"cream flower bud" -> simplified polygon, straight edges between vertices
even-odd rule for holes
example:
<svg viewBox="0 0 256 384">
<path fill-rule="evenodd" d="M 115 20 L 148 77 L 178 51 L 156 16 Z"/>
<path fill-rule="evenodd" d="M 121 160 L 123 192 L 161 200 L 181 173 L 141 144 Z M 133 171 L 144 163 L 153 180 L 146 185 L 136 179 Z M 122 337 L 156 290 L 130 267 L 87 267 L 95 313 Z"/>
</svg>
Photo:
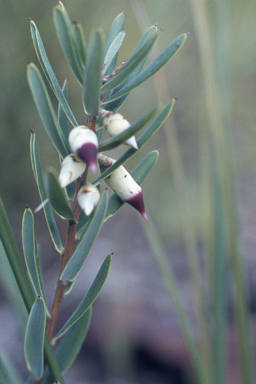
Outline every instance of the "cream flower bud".
<svg viewBox="0 0 256 384">
<path fill-rule="evenodd" d="M 132 177 L 123 166 L 121 166 L 115 170 L 104 180 L 111 189 L 120 197 L 122 201 L 127 203 L 131 205 L 141 213 L 144 218 L 148 219 L 146 213 L 144 205 L 142 189 L 135 181 Z M 109 157 L 108 157 L 101 154 L 98 156 L 98 160 L 100 167 L 101 172 L 105 171 L 108 168 L 116 161 Z"/>
<path fill-rule="evenodd" d="M 130 124 L 121 114 L 108 111 L 102 109 L 101 111 L 102 117 L 102 122 L 104 127 L 109 135 L 112 137 L 122 132 L 126 129 L 130 127 Z M 136 136 L 133 136 L 123 143 L 125 144 L 132 147 L 136 149 L 138 149 L 137 143 L 135 137 Z"/>
<path fill-rule="evenodd" d="M 72 129 L 69 135 L 69 143 L 72 151 L 83 161 L 89 166 L 94 174 L 97 170 L 97 164 L 98 142 L 97 137 L 95 133 L 86 126 L 79 126 L 73 129 Z"/>
<path fill-rule="evenodd" d="M 77 197 L 78 203 L 82 210 L 84 211 L 85 215 L 89 216 L 93 210 L 94 210 L 98 203 L 100 198 L 100 194 L 98 188 L 97 188 L 93 185 L 89 183 L 88 183 L 82 187 L 81 188 L 78 193 Z"/>
<path fill-rule="evenodd" d="M 76 155 L 72 154 L 70 155 L 69 155 L 62 161 L 59 179 L 60 186 L 63 188 L 65 187 L 75 180 L 84 173 L 86 167 L 85 163 L 80 160 Z"/>
</svg>

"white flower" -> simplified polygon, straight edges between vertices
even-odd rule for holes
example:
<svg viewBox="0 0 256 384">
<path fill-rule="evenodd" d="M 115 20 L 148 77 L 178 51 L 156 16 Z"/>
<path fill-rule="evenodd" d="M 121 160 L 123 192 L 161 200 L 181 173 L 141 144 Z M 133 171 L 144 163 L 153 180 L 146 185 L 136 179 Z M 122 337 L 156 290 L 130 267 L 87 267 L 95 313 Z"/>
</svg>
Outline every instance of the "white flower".
<svg viewBox="0 0 256 384">
<path fill-rule="evenodd" d="M 75 180 L 84 173 L 86 167 L 85 163 L 80 160 L 76 155 L 72 154 L 70 155 L 69 155 L 65 158 L 64 159 L 61 165 L 61 168 L 59 178 L 59 182 L 61 187 L 63 188 Z"/>
<path fill-rule="evenodd" d="M 69 135 L 69 142 L 71 150 L 83 161 L 89 166 L 94 174 L 97 170 L 97 164 L 98 144 L 98 140 L 96 134 L 86 126 L 79 126 L 73 129 L 72 129 Z"/>
<path fill-rule="evenodd" d="M 130 127 L 130 123 L 120 114 L 119 113 L 115 113 L 101 109 L 102 118 L 103 118 L 102 122 L 104 127 L 109 135 L 112 137 L 122 132 L 128 128 Z M 136 149 L 138 149 L 137 143 L 135 137 L 136 136 L 133 136 L 123 143 L 125 144 L 132 147 Z"/>
<path fill-rule="evenodd" d="M 82 210 L 84 211 L 85 215 L 89 216 L 93 210 L 94 210 L 98 203 L 100 198 L 100 194 L 98 188 L 93 185 L 89 183 L 88 183 L 82 187 L 81 188 L 78 193 L 77 197 L 78 203 Z"/>
<path fill-rule="evenodd" d="M 144 205 L 142 189 L 135 181 L 132 177 L 122 165 L 115 170 L 104 180 L 111 189 L 120 197 L 122 201 L 127 203 L 131 205 L 141 213 L 144 218 L 148 219 L 146 213 Z M 116 161 L 111 158 L 101 154 L 98 156 L 98 160 L 100 167 L 101 172 L 105 171 L 108 168 Z"/>
</svg>

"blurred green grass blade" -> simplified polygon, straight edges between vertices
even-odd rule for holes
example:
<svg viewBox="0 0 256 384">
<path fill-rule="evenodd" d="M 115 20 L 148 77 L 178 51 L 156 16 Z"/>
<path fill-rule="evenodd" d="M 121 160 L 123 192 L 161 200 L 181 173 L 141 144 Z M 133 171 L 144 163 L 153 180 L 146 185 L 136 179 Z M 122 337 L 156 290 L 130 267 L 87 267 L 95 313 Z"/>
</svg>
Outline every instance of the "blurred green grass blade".
<svg viewBox="0 0 256 384">
<path fill-rule="evenodd" d="M 173 57 L 174 54 L 181 48 L 185 41 L 188 35 L 184 34 L 178 37 L 151 63 L 140 73 L 134 78 L 130 81 L 121 89 L 119 91 L 109 98 L 109 102 L 114 100 L 127 94 L 133 89 L 138 86 L 154 74 Z"/>
<path fill-rule="evenodd" d="M 59 1 L 54 8 L 53 12 L 54 22 L 58 38 L 63 51 L 68 62 L 73 72 L 81 85 L 83 84 L 84 68 L 77 54 L 76 47 L 73 38 L 73 29 L 67 13 L 61 1 Z"/>
<path fill-rule="evenodd" d="M 145 40 L 143 45 L 141 45 L 141 49 L 133 55 L 131 57 L 121 69 L 103 85 L 101 89 L 102 93 L 104 93 L 118 86 L 124 82 L 131 74 L 147 57 L 159 35 L 160 32 L 156 29 L 158 28 L 154 26 L 155 32 L 150 38 Z"/>
<path fill-rule="evenodd" d="M 157 105 L 147 111 L 127 128 L 126 130 L 115 136 L 103 142 L 99 145 L 99 152 L 102 152 L 116 148 L 118 146 L 134 135 L 148 123 L 152 118 L 155 114 L 158 109 L 159 109 L 159 105 Z"/>
<path fill-rule="evenodd" d="M 108 275 L 112 260 L 112 254 L 109 254 L 105 259 L 100 268 L 91 286 L 80 303 L 71 316 L 55 337 L 54 341 L 61 337 L 65 333 L 83 316 L 95 300 L 97 297 L 105 282 Z"/>
<path fill-rule="evenodd" d="M 37 184 L 38 189 L 41 200 L 43 202 L 48 198 L 46 192 L 44 184 L 40 158 L 39 153 L 38 146 L 35 133 L 34 132 L 31 134 L 30 147 L 31 161 L 35 179 Z M 62 253 L 63 247 L 60 235 L 53 214 L 50 204 L 46 204 L 43 208 L 46 220 L 50 235 L 57 252 Z"/>
<path fill-rule="evenodd" d="M 107 207 L 108 199 L 108 195 L 106 190 L 102 196 L 98 204 L 91 219 L 87 229 L 83 236 L 80 240 L 75 249 L 70 259 L 62 273 L 59 279 L 64 282 L 68 282 L 74 280 L 84 264 L 95 241 L 102 226 L 106 211 Z"/>
<path fill-rule="evenodd" d="M 62 105 L 59 101 L 58 108 L 58 119 L 59 125 L 61 129 L 63 136 L 65 140 L 66 146 L 69 147 L 68 140 L 70 130 L 69 129 L 69 121 L 67 116 L 64 110 L 63 109 Z M 62 89 L 63 94 L 66 100 L 68 100 L 68 90 L 67 81 L 65 78 L 64 81 Z"/>
<path fill-rule="evenodd" d="M 7 257 L 13 272 L 16 281 L 18 286 L 27 310 L 29 311 L 34 301 L 34 294 L 30 283 L 27 276 L 24 265 L 15 240 L 11 229 L 1 200 L 0 201 L 0 238 Z"/>
<path fill-rule="evenodd" d="M 52 68 L 46 53 L 41 37 L 36 25 L 31 19 L 30 23 L 31 33 L 33 42 L 38 59 L 48 81 L 55 95 L 61 104 L 63 109 L 71 123 L 74 127 L 79 125 L 78 124 L 72 112 L 62 91 L 54 72 Z"/>
<path fill-rule="evenodd" d="M 150 247 L 154 254 L 155 259 L 161 273 L 163 280 L 175 309 L 177 314 L 182 331 L 189 350 L 192 362 L 197 378 L 199 384 L 204 384 L 208 383 L 207 370 L 201 357 L 199 349 L 194 337 L 192 328 L 189 322 L 189 315 L 185 312 L 180 295 L 179 287 L 178 287 L 173 269 L 167 257 L 166 252 L 163 246 L 163 242 L 158 233 L 158 228 L 154 224 L 154 219 L 149 215 L 149 220 L 146 226 L 144 224 L 142 227 L 148 239 Z"/>
<path fill-rule="evenodd" d="M 22 225 L 22 242 L 25 261 L 27 268 L 29 277 L 35 292 L 36 296 L 42 296 L 44 300 L 45 307 L 48 315 L 49 315 L 49 310 L 48 310 L 44 292 L 41 273 L 41 269 L 39 265 L 36 237 L 34 219 L 32 211 L 28 208 L 26 208 L 23 216 Z"/>
<path fill-rule="evenodd" d="M 61 218 L 66 219 L 73 222 L 76 222 L 76 219 L 72 210 L 69 202 L 64 191 L 61 187 L 58 181 L 58 175 L 54 168 L 50 168 L 47 172 L 45 176 L 45 184 L 48 197 L 51 205 L 53 209 Z"/>
<path fill-rule="evenodd" d="M 44 339 L 46 320 L 44 303 L 40 295 L 35 301 L 30 312 L 27 325 L 25 336 L 25 341 L 24 345 L 25 357 L 27 365 L 29 371 L 33 373 L 36 379 L 40 379 L 43 375 L 44 367 L 44 355 L 43 353 Z"/>
<path fill-rule="evenodd" d="M 73 31 L 73 38 L 75 45 L 76 50 L 78 57 L 80 60 L 83 66 L 86 67 L 87 53 L 87 48 L 83 29 L 80 23 L 78 22 L 74 22 L 72 23 Z"/>
<path fill-rule="evenodd" d="M 173 98 L 162 110 L 157 116 L 139 137 L 136 141 L 139 149 L 143 147 L 148 140 L 153 136 L 162 125 L 167 118 L 171 112 L 175 101 Z M 116 169 L 136 153 L 138 150 L 133 148 L 129 148 L 116 162 L 99 176 L 92 184 L 97 185 L 108 176 Z"/>
<path fill-rule="evenodd" d="M 103 73 L 107 73 L 106 72 L 112 62 L 114 58 L 117 54 L 121 46 L 125 36 L 125 30 L 122 30 L 116 37 L 113 41 L 108 50 L 104 59 L 103 69 Z"/>
<path fill-rule="evenodd" d="M 92 30 L 91 35 L 87 61 L 87 67 L 85 72 L 83 88 L 83 102 L 84 108 L 87 114 L 91 116 L 98 116 L 99 112 L 100 104 L 100 95 L 101 79 L 101 75 L 103 60 L 103 42 L 104 34 L 102 28 L 96 28 Z"/>
<path fill-rule="evenodd" d="M 144 179 L 150 171 L 156 162 L 159 156 L 159 151 L 152 151 L 143 158 L 141 162 L 137 165 L 131 173 L 131 175 L 138 184 L 141 184 Z M 109 201 L 107 210 L 104 221 L 105 221 L 114 215 L 121 207 L 124 203 L 119 197 L 116 193 L 113 193 L 109 199 Z"/>
<path fill-rule="evenodd" d="M 83 344 L 90 324 L 92 313 L 92 308 L 90 307 L 84 314 L 66 333 L 62 339 L 56 350 L 56 357 L 59 363 L 62 374 L 66 371 L 74 361 L 78 354 Z M 42 384 L 47 384 L 53 382 L 50 373 L 48 369 L 46 369 L 42 382 Z"/>
<path fill-rule="evenodd" d="M 49 136 L 60 155 L 64 158 L 69 154 L 69 151 L 65 144 L 65 141 L 60 128 L 50 99 L 45 85 L 41 75 L 39 71 L 33 63 L 29 63 L 27 69 L 27 73 L 29 85 L 36 105 L 45 128 Z"/>
<path fill-rule="evenodd" d="M 106 57 L 106 55 L 112 43 L 116 37 L 124 28 L 124 13 L 122 12 L 115 18 L 110 28 L 109 32 L 107 36 L 105 45 L 104 50 L 104 57 Z"/>
<path fill-rule="evenodd" d="M 21 384 L 22 382 L 20 378 L 18 376 L 15 367 L 11 361 L 12 360 L 7 359 L 5 355 L 1 349 L 0 352 L 0 380 L 1 384 Z"/>
</svg>

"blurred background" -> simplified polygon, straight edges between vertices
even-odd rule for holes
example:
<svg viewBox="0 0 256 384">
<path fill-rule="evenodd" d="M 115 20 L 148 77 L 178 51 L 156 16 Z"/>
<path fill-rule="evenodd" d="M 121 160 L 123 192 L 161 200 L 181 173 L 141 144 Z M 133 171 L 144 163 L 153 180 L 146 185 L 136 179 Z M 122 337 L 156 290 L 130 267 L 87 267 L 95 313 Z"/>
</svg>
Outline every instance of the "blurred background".
<svg viewBox="0 0 256 384">
<path fill-rule="evenodd" d="M 235 208 L 238 246 L 245 271 L 250 322 L 255 336 L 256 290 L 256 166 L 255 96 L 256 78 L 256 3 L 252 0 L 239 1 L 147 0 L 66 0 L 64 4 L 71 19 L 81 22 L 88 42 L 92 27 L 99 24 L 104 28 L 106 36 L 113 19 L 124 10 L 126 35 L 119 57 L 118 64 L 129 58 L 145 30 L 151 25 L 157 23 L 162 32 L 149 62 L 181 33 L 191 32 L 184 46 L 159 74 L 131 92 L 120 111 L 130 123 L 159 101 L 166 104 L 173 96 L 178 98 L 171 116 L 163 127 L 141 151 L 125 165 L 129 171 L 151 150 L 160 149 L 159 160 L 142 185 L 149 223 L 140 218 L 138 212 L 126 205 L 104 225 L 89 258 L 70 295 L 64 301 L 60 325 L 64 322 L 83 297 L 105 256 L 114 251 L 112 267 L 106 283 L 93 308 L 92 323 L 84 346 L 76 362 L 64 376 L 67 383 L 141 383 L 178 384 L 197 383 L 191 364 L 191 360 L 175 309 L 167 291 L 157 265 L 151 234 L 156 233 L 175 275 L 180 296 L 196 339 L 201 344 L 189 267 L 189 252 L 194 243 L 201 272 L 198 276 L 207 309 L 211 307 L 207 270 L 209 263 L 206 228 L 211 225 L 208 206 L 213 193 L 207 172 L 211 167 L 211 157 L 206 155 L 210 147 L 212 158 L 218 158 L 218 145 L 231 166 L 232 196 L 226 195 L 225 202 L 232 200 Z M 25 206 L 35 209 L 40 201 L 30 162 L 29 145 L 31 127 L 36 132 L 43 169 L 52 166 L 59 170 L 58 156 L 47 136 L 31 96 L 26 77 L 26 63 L 31 60 L 39 66 L 30 35 L 29 17 L 36 22 L 49 58 L 60 84 L 67 78 L 69 89 L 69 103 L 78 122 L 82 125 L 85 121 L 81 98 L 81 88 L 70 70 L 57 40 L 52 17 L 54 1 L 36 0 L 0 0 L 0 176 L 0 194 L 17 241 L 21 250 L 21 222 Z M 0 272 L 0 314 L 0 345 L 25 378 L 27 374 L 23 353 L 23 332 L 26 313 L 14 304 L 19 299 L 6 288 L 6 277 Z M 232 384 L 242 383 L 239 367 L 239 356 L 234 324 L 235 297 L 231 274 L 227 266 L 223 293 L 225 304 L 227 365 L 225 371 L 225 383 Z M 41 247 L 46 292 L 51 306 L 59 264 L 59 257 L 52 246 L 45 222 L 43 212 L 36 214 L 37 240 Z M 57 218 L 63 241 L 67 230 L 64 222 Z M 112 157 L 118 157 L 126 148 L 122 147 L 109 153 Z M 216 166 L 222 173 L 222 162 Z M 52 94 L 52 100 L 57 109 L 57 102 Z M 211 130 L 215 118 L 216 131 Z M 226 144 L 222 146 L 221 134 Z"/>
</svg>

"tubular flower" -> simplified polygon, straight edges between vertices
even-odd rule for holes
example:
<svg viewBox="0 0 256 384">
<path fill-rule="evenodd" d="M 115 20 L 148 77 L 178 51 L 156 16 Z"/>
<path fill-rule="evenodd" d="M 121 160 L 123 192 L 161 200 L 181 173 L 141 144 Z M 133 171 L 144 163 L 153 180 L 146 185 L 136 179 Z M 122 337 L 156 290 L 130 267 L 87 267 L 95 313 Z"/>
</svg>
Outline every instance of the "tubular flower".
<svg viewBox="0 0 256 384">
<path fill-rule="evenodd" d="M 103 125 L 109 135 L 112 137 L 122 132 L 126 129 L 130 127 L 130 123 L 120 114 L 119 113 L 115 113 L 101 109 L 101 112 Z M 136 149 L 138 149 L 137 143 L 135 137 L 136 136 L 133 136 L 123 143 L 125 144 L 132 147 Z"/>
<path fill-rule="evenodd" d="M 73 129 L 72 129 L 69 135 L 69 143 L 72 151 L 77 155 L 79 159 L 85 162 L 91 169 L 94 174 L 97 170 L 97 162 L 98 144 L 98 140 L 96 134 L 86 126 L 79 126 Z"/>
<path fill-rule="evenodd" d="M 135 181 L 132 177 L 123 166 L 121 166 L 113 171 L 105 180 L 108 186 L 120 197 L 122 201 L 127 203 L 131 205 L 140 212 L 142 216 L 148 220 L 145 209 L 144 205 L 142 189 Z M 98 156 L 98 160 L 101 172 L 105 171 L 108 168 L 113 164 L 116 160 L 101 154 Z"/>
<path fill-rule="evenodd" d="M 100 197 L 100 194 L 98 188 L 93 185 L 89 183 L 88 183 L 82 187 L 81 188 L 78 193 L 77 197 L 78 203 L 82 210 L 84 211 L 85 215 L 89 216 L 94 209 L 97 205 L 99 201 Z"/>
<path fill-rule="evenodd" d="M 62 161 L 60 173 L 59 178 L 59 183 L 62 188 L 66 187 L 68 185 L 75 180 L 84 173 L 86 167 L 85 163 L 80 160 L 76 155 L 72 154 L 70 154 Z"/>
</svg>

